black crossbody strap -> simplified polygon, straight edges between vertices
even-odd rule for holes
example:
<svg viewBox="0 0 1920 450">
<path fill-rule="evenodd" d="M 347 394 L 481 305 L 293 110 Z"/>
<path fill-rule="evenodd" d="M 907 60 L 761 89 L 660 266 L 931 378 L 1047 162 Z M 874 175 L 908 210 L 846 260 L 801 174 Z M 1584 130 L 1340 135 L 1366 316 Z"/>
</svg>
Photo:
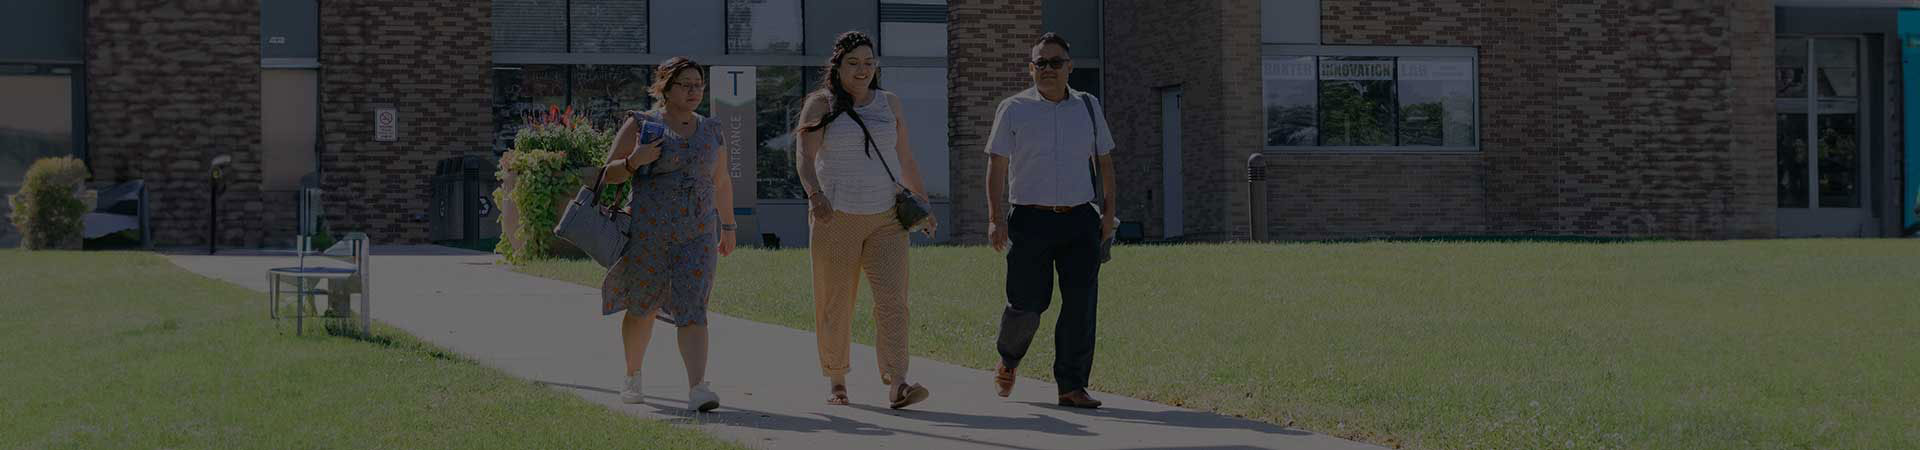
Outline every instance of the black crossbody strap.
<svg viewBox="0 0 1920 450">
<path fill-rule="evenodd" d="M 1089 170 L 1095 195 L 1094 202 L 1096 208 L 1100 208 L 1104 195 L 1101 188 L 1100 177 L 1095 162 L 1098 156 L 1098 131 L 1099 123 L 1092 105 L 1093 100 L 1090 95 L 1075 95 L 1082 101 L 1090 119 L 1090 129 L 1092 129 L 1092 150 L 1089 162 Z"/>
<path fill-rule="evenodd" d="M 903 186 L 899 181 L 892 173 L 890 167 L 884 157 L 883 152 L 879 150 L 863 120 L 858 113 L 851 109 L 844 112 L 850 118 L 861 128 L 864 138 L 864 150 L 869 158 L 879 155 L 883 168 L 894 183 L 903 190 L 910 190 Z M 872 101 L 881 101 L 877 98 Z"/>
</svg>

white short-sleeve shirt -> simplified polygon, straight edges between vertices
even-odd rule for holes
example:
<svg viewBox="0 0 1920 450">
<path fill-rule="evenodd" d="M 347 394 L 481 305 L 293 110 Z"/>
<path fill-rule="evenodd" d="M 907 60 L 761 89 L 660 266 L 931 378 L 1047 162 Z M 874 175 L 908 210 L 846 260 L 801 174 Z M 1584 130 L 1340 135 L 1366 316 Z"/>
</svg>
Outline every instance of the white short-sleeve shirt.
<svg viewBox="0 0 1920 450">
<path fill-rule="evenodd" d="M 1009 158 L 1009 197 L 1014 205 L 1073 206 L 1091 202 L 1095 195 L 1090 163 L 1093 155 L 1108 155 L 1115 146 L 1099 100 L 1090 94 L 1069 89 L 1069 97 L 1061 102 L 1049 102 L 1033 87 L 1002 101 L 999 106 L 986 147 L 988 153 Z"/>
</svg>

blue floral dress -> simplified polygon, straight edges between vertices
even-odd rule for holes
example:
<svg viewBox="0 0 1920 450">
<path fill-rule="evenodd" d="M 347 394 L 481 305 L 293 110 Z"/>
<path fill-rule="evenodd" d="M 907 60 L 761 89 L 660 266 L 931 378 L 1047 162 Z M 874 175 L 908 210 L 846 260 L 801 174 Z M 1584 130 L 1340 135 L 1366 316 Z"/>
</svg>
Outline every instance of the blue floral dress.
<svg viewBox="0 0 1920 450">
<path fill-rule="evenodd" d="M 602 282 L 603 316 L 622 311 L 639 314 L 656 307 L 677 326 L 705 324 L 708 300 L 714 280 L 718 256 L 718 211 L 716 207 L 716 182 L 713 175 L 723 141 L 717 120 L 696 116 L 696 128 L 690 136 L 680 136 L 668 128 L 659 159 L 636 173 L 632 181 L 627 205 L 634 221 L 631 238 L 622 256 L 609 271 Z M 664 123 L 658 112 L 634 113 L 636 120 Z"/>
</svg>

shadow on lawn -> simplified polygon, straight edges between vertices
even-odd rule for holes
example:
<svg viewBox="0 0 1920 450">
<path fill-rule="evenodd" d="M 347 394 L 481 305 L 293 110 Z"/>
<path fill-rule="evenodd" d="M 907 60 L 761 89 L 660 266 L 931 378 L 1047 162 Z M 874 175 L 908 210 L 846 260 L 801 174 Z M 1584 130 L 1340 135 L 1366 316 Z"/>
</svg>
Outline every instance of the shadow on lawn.
<svg viewBox="0 0 1920 450">
<path fill-rule="evenodd" d="M 368 343 L 385 348 L 406 350 L 424 353 L 433 358 L 451 361 L 469 361 L 459 356 L 447 351 L 430 347 L 417 343 L 396 341 L 389 337 L 377 335 L 362 330 L 350 319 L 343 320 L 339 318 L 322 318 L 324 328 L 328 336 L 341 338 Z"/>
</svg>

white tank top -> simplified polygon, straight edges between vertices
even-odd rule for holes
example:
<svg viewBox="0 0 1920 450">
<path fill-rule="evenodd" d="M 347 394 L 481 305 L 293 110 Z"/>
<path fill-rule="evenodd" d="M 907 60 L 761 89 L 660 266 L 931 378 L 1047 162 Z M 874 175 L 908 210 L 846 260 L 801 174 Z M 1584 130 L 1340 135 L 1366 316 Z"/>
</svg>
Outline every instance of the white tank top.
<svg viewBox="0 0 1920 450">
<path fill-rule="evenodd" d="M 855 107 L 873 140 L 873 152 L 867 149 L 861 127 L 849 115 L 843 114 L 830 123 L 825 130 L 823 145 L 815 173 L 822 184 L 822 190 L 835 210 L 853 214 L 875 214 L 884 212 L 893 206 L 893 198 L 900 188 L 888 174 L 890 168 L 894 177 L 901 175 L 896 147 L 897 137 L 896 120 L 884 91 L 875 90 L 867 105 Z"/>
</svg>

